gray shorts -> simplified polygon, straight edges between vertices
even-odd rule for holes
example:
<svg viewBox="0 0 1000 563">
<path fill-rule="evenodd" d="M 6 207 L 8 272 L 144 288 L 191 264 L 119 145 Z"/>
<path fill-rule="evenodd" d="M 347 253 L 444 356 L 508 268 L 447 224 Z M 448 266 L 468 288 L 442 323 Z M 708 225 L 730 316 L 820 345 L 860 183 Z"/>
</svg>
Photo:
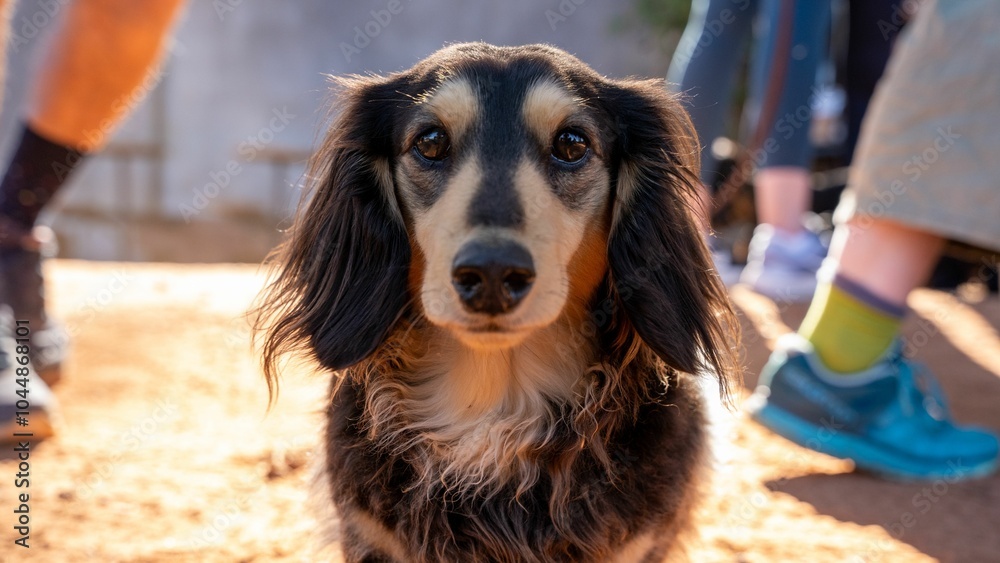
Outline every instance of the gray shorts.
<svg viewBox="0 0 1000 563">
<path fill-rule="evenodd" d="M 837 220 L 885 218 L 965 242 L 1000 250 L 1000 30 L 1000 0 L 930 0 L 923 2 L 917 16 L 901 36 L 866 116 L 846 192 L 837 211 Z"/>
</svg>

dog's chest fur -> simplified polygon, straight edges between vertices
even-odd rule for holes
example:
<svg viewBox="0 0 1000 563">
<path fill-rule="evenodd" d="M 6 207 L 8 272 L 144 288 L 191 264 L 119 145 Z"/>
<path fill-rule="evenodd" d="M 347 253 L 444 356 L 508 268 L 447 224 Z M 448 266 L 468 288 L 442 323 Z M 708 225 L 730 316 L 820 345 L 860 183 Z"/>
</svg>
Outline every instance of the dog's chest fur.
<svg viewBox="0 0 1000 563">
<path fill-rule="evenodd" d="M 620 413 L 587 437 L 579 434 L 579 414 L 569 405 L 550 404 L 551 419 L 544 421 L 545 436 L 520 436 L 524 450 L 514 457 L 495 450 L 512 444 L 491 443 L 478 454 L 501 468 L 471 484 L 466 475 L 448 469 L 456 462 L 446 454 L 447 443 L 436 442 L 433 435 L 407 421 L 385 440 L 391 421 L 372 421 L 373 405 L 386 398 L 371 394 L 392 394 L 392 385 L 373 384 L 371 373 L 362 383 L 357 372 L 347 373 L 329 405 L 327 482 L 341 518 L 341 538 L 347 561 L 575 561 L 656 560 L 684 526 L 695 488 L 692 482 L 704 451 L 700 399 L 692 385 L 672 376 L 665 386 L 657 370 L 663 367 L 638 361 L 629 366 L 654 389 L 654 398 L 640 405 L 634 414 Z M 486 416 L 479 427 L 467 430 L 487 435 L 494 420 Z"/>
</svg>

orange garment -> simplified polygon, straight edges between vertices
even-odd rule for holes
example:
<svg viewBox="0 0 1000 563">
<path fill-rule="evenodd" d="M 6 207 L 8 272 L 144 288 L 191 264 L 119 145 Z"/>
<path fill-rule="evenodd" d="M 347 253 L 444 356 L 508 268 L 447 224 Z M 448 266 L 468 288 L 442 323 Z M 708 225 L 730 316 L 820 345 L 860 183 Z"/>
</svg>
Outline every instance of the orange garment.
<svg viewBox="0 0 1000 563">
<path fill-rule="evenodd" d="M 184 0 L 72 0 L 54 30 L 55 37 L 37 74 L 27 120 L 30 127 L 43 137 L 83 152 L 92 152 L 102 148 L 118 125 L 159 81 L 158 71 L 169 32 L 184 4 Z"/>
</svg>

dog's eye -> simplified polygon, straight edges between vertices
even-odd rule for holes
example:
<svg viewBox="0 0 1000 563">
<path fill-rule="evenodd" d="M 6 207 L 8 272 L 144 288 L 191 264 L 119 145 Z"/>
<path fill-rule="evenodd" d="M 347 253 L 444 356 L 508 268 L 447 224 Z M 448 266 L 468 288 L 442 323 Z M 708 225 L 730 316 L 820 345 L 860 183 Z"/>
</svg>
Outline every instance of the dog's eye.
<svg viewBox="0 0 1000 563">
<path fill-rule="evenodd" d="M 580 133 L 572 129 L 566 129 L 558 132 L 553 141 L 552 148 L 552 156 L 561 161 L 567 163 L 576 163 L 582 160 L 586 156 L 589 149 L 587 139 Z"/>
<path fill-rule="evenodd" d="M 444 159 L 448 154 L 450 147 L 450 141 L 445 131 L 439 128 L 434 128 L 421 133 L 417 138 L 414 144 L 414 150 L 423 157 L 432 161 L 439 161 Z"/>
</svg>

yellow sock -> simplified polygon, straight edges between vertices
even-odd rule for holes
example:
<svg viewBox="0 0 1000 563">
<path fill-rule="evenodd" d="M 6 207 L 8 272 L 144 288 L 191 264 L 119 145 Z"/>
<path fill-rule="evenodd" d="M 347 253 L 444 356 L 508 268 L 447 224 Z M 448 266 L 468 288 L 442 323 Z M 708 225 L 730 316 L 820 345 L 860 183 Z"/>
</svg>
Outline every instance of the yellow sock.
<svg viewBox="0 0 1000 563">
<path fill-rule="evenodd" d="M 862 300 L 834 284 L 823 284 L 817 289 L 807 314 L 799 329 L 799 334 L 811 342 L 822 362 L 833 372 L 850 373 L 861 371 L 871 366 L 888 348 L 898 333 L 902 315 L 892 311 L 888 311 Z"/>
</svg>

